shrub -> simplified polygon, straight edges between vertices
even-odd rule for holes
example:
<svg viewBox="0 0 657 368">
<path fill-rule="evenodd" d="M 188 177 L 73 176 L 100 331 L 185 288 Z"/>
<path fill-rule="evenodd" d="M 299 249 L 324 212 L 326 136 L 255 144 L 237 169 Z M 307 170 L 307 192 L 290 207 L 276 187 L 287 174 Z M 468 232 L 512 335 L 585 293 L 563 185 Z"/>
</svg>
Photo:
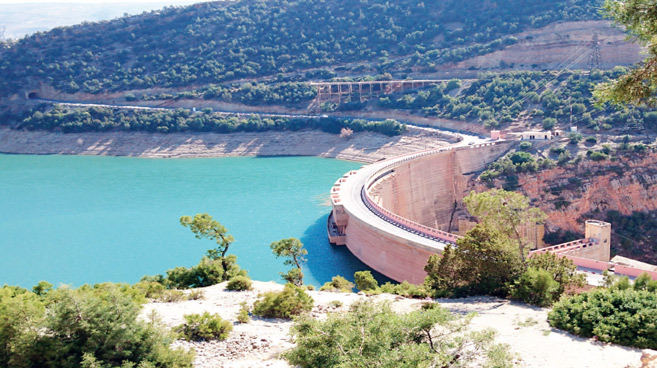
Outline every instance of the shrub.
<svg viewBox="0 0 657 368">
<path fill-rule="evenodd" d="M 183 351 L 171 349 L 170 345 L 175 338 L 156 323 L 149 323 L 138 319 L 140 307 L 123 286 L 108 283 L 92 287 L 86 285 L 74 290 L 64 287 L 49 291 L 46 296 L 40 297 L 23 289 L 5 287 L 0 289 L 0 367 L 59 367 L 63 368 L 92 367 L 153 367 L 192 368 L 192 354 Z"/>
<path fill-rule="evenodd" d="M 385 293 L 393 294 L 409 298 L 425 298 L 431 295 L 429 288 L 412 284 L 406 281 L 399 284 L 395 284 L 388 282 L 384 284 L 380 287 L 378 291 Z"/>
<path fill-rule="evenodd" d="M 176 302 L 184 300 L 188 299 L 187 298 L 184 292 L 180 290 L 165 290 L 159 295 L 155 298 L 156 301 L 168 303 L 169 302 Z"/>
<path fill-rule="evenodd" d="M 354 273 L 354 279 L 357 290 L 363 291 L 376 290 L 378 287 L 378 283 L 370 271 L 359 271 Z"/>
<path fill-rule="evenodd" d="M 574 145 L 578 144 L 582 139 L 582 135 L 576 132 L 573 132 L 568 135 L 569 140 L 569 144 Z"/>
<path fill-rule="evenodd" d="M 563 299 L 555 304 L 552 310 L 548 315 L 548 322 L 554 327 L 585 337 L 591 337 L 595 336 L 601 341 L 636 347 L 653 349 L 657 348 L 657 325 L 653 322 L 657 321 L 657 294 L 648 291 L 628 289 L 623 290 L 610 288 L 611 289 L 600 289 L 583 293 L 567 299 Z"/>
<path fill-rule="evenodd" d="M 493 343 L 494 332 L 464 332 L 470 318 L 460 319 L 443 308 L 411 312 L 407 314 L 395 314 L 388 303 L 372 303 L 368 301 L 361 301 L 353 304 L 347 313 L 330 313 L 325 320 L 314 319 L 308 316 L 299 318 L 291 329 L 297 346 L 283 355 L 292 365 L 304 368 L 315 367 L 329 368 L 338 367 L 379 367 L 383 368 L 414 367 L 480 366 L 509 367 L 512 360 L 505 348 Z"/>
<path fill-rule="evenodd" d="M 553 297 L 555 293 L 558 289 L 559 285 L 552 277 L 548 271 L 531 267 L 529 267 L 515 283 L 515 286 L 512 292 L 512 297 L 519 299 L 527 303 L 542 306 L 546 306 L 550 305 L 554 302 Z"/>
<path fill-rule="evenodd" d="M 542 123 L 543 129 L 546 130 L 552 130 L 556 124 L 557 122 L 557 120 L 553 118 L 545 118 Z"/>
<path fill-rule="evenodd" d="M 226 288 L 229 290 L 238 291 L 244 291 L 251 290 L 252 288 L 252 283 L 251 279 L 247 276 L 243 276 L 239 275 L 241 276 L 236 276 L 231 279 L 227 284 Z"/>
<path fill-rule="evenodd" d="M 608 155 L 605 154 L 601 152 L 595 151 L 590 153 L 589 158 L 590 159 L 594 161 L 600 161 L 604 160 L 608 158 Z"/>
<path fill-rule="evenodd" d="M 532 148 L 532 143 L 530 142 L 524 141 L 519 144 L 519 148 L 524 151 L 526 151 Z"/>
<path fill-rule="evenodd" d="M 201 300 L 205 299 L 205 296 L 203 291 L 201 290 L 191 290 L 187 295 L 187 299 L 190 300 Z"/>
<path fill-rule="evenodd" d="M 240 304 L 242 306 L 241 307 L 238 314 L 237 319 L 240 323 L 248 323 L 250 320 L 249 309 L 245 301 Z"/>
<path fill-rule="evenodd" d="M 320 289 L 320 291 L 340 292 L 351 293 L 354 286 L 354 284 L 350 282 L 343 277 L 339 275 L 333 277 L 331 281 L 324 284 Z"/>
<path fill-rule="evenodd" d="M 593 136 L 590 136 L 585 139 L 585 141 L 586 143 L 591 144 L 596 144 L 597 142 L 597 138 Z"/>
<path fill-rule="evenodd" d="M 291 284 L 286 284 L 283 291 L 279 292 L 267 292 L 262 295 L 262 299 L 255 302 L 253 309 L 253 314 L 267 318 L 289 318 L 311 310 L 314 302 L 312 298 L 301 288 Z"/>
<path fill-rule="evenodd" d="M 176 332 L 179 332 L 183 338 L 189 341 L 220 340 L 226 339 L 232 330 L 232 326 L 229 322 L 222 319 L 219 315 L 206 312 L 202 314 L 198 314 L 184 315 L 185 323 L 175 328 Z"/>
<path fill-rule="evenodd" d="M 330 302 L 329 301 L 329 306 L 330 306 L 334 308 L 338 308 L 342 306 L 343 306 L 343 302 L 338 300 L 334 300 Z"/>
</svg>

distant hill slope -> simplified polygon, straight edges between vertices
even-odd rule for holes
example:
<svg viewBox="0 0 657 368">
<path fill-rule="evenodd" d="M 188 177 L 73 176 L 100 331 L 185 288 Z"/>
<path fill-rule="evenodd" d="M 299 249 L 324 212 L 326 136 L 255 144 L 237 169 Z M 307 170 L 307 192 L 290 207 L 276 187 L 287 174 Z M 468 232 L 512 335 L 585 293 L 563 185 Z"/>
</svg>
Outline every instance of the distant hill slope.
<svg viewBox="0 0 657 368">
<path fill-rule="evenodd" d="M 25 38 L 14 44 L 4 44 L 0 54 L 0 96 L 8 96 L 31 86 L 48 85 L 67 93 L 83 92 L 94 93 L 156 87 L 181 87 L 234 80 L 350 63 L 351 67 L 373 62 L 376 72 L 429 70 L 442 63 L 459 61 L 476 55 L 488 53 L 518 41 L 509 34 L 563 20 L 598 19 L 599 0 L 452 0 L 436 1 L 400 0 L 393 2 L 381 0 L 292 0 L 246 0 L 236 3 L 217 2 L 174 8 L 108 21 L 57 29 Z"/>
</svg>

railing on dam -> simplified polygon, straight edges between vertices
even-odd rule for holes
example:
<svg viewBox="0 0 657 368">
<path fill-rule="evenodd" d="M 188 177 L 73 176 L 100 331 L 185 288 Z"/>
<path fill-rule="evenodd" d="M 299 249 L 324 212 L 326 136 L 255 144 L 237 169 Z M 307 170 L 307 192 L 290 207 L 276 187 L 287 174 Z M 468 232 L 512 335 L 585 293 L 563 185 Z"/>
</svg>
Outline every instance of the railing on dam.
<svg viewBox="0 0 657 368">
<path fill-rule="evenodd" d="M 592 239 L 580 239 L 574 241 L 540 249 L 532 251 L 532 253 L 541 253 L 550 252 L 560 254 L 566 253 L 597 245 L 597 243 Z"/>
<path fill-rule="evenodd" d="M 406 162 L 420 158 L 441 153 L 458 150 L 474 149 L 499 144 L 504 141 L 498 141 L 457 147 L 449 147 L 434 149 L 402 156 L 391 159 L 384 165 L 372 174 L 369 177 L 361 191 L 361 198 L 366 207 L 377 216 L 401 229 L 409 232 L 438 242 L 454 244 L 461 236 L 433 228 L 424 225 L 393 213 L 379 205 L 371 198 L 368 192 L 371 187 L 378 181 L 389 174 L 394 172 L 394 168 Z"/>
</svg>

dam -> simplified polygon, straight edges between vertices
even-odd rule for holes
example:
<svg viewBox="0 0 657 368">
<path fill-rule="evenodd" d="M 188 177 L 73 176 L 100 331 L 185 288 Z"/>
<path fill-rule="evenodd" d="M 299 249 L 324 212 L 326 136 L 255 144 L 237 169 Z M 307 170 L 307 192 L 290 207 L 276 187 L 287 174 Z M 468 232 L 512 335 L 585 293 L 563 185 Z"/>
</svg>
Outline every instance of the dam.
<svg viewBox="0 0 657 368">
<path fill-rule="evenodd" d="M 332 210 L 327 223 L 329 240 L 331 244 L 344 245 L 360 260 L 375 270 L 396 281 L 421 284 L 426 276 L 424 268 L 430 256 L 441 253 L 448 244 L 454 244 L 461 236 L 454 233 L 457 221 L 454 216 L 459 205 L 468 193 L 468 181 L 491 162 L 508 152 L 516 142 L 508 140 L 494 140 L 481 143 L 463 142 L 445 147 L 397 157 L 365 166 L 358 170 L 351 170 L 336 181 L 330 192 Z M 566 243 L 551 246 L 535 243 L 538 249 L 530 251 L 529 256 L 539 253 L 549 252 L 571 259 L 581 272 L 599 274 L 606 270 L 619 275 L 634 277 L 646 272 L 652 279 L 657 280 L 657 266 L 645 264 L 630 259 L 610 260 L 611 238 L 611 223 L 588 219 L 585 223 L 585 238 Z"/>
<path fill-rule="evenodd" d="M 358 170 L 352 170 L 336 181 L 331 190 L 332 213 L 329 219 L 329 238 L 332 243 L 345 246 L 358 258 L 369 266 L 394 280 L 421 284 L 426 276 L 424 267 L 430 255 L 442 252 L 446 244 L 454 243 L 460 236 L 450 233 L 454 206 L 467 194 L 467 183 L 474 174 L 484 169 L 486 165 L 506 153 L 516 142 L 501 140 L 476 144 L 460 143 L 446 147 L 398 157 L 366 166 Z"/>
</svg>

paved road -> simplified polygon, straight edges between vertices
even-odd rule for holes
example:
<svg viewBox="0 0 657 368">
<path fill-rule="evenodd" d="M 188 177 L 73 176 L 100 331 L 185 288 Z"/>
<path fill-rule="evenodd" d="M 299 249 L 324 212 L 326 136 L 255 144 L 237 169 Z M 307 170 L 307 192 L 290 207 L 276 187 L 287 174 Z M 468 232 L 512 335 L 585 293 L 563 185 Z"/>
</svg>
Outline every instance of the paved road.
<svg viewBox="0 0 657 368">
<path fill-rule="evenodd" d="M 36 101 L 56 104 L 65 106 L 78 107 L 96 107 L 118 109 L 140 110 L 157 111 L 168 111 L 181 109 L 177 107 L 157 107 L 143 106 L 129 105 L 109 104 L 89 103 L 66 101 L 43 99 L 33 99 Z M 225 115 L 250 116 L 254 115 L 266 117 L 276 117 L 299 118 L 317 119 L 328 116 L 327 115 L 295 114 L 288 114 L 264 112 L 232 111 L 212 111 L 215 113 Z"/>
</svg>

